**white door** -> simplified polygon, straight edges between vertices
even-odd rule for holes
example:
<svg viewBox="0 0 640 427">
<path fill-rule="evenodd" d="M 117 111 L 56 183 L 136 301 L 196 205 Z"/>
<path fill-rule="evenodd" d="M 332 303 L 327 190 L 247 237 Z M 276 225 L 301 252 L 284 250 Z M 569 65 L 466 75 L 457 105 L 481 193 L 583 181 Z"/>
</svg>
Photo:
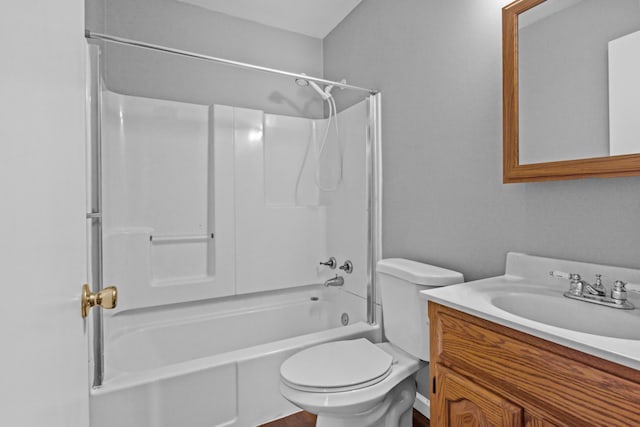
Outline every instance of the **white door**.
<svg viewBox="0 0 640 427">
<path fill-rule="evenodd" d="M 88 360 L 87 323 L 81 319 L 79 297 L 82 283 L 86 280 L 85 159 L 85 127 L 84 104 L 85 79 L 84 0 L 33 0 L 3 2 L 0 16 L 0 426 L 85 427 L 89 425 L 88 406 Z"/>
</svg>

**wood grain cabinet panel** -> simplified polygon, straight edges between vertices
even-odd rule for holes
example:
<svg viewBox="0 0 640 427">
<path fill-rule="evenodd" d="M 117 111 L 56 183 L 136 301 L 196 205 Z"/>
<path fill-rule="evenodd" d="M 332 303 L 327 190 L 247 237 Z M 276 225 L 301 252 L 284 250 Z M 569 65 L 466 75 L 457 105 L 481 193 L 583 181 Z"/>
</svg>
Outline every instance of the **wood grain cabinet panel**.
<svg viewBox="0 0 640 427">
<path fill-rule="evenodd" d="M 441 365 L 436 365 L 437 385 L 436 399 L 438 407 L 445 409 L 438 414 L 440 418 L 436 419 L 432 416 L 432 422 L 434 426 L 455 427 L 471 426 L 484 427 L 522 427 L 523 412 L 522 408 L 488 391 Z"/>
<path fill-rule="evenodd" d="M 522 409 L 519 424 L 514 424 L 515 418 L 496 419 L 486 418 L 485 423 L 457 424 L 483 426 L 488 425 L 523 425 L 527 427 L 594 426 L 621 427 L 640 426 L 640 372 L 479 318 L 430 302 L 429 306 L 430 328 L 430 353 L 432 389 L 432 417 L 434 426 L 447 426 L 456 424 L 447 424 L 455 396 L 467 395 L 458 402 L 469 401 L 456 407 L 456 414 L 486 414 L 488 405 L 502 405 L 502 409 L 513 407 Z M 456 419 L 474 419 L 473 415 L 456 415 Z"/>
<path fill-rule="evenodd" d="M 557 425 L 547 421 L 543 419 L 538 418 L 529 414 L 525 414 L 525 427 L 558 427 Z"/>
</svg>

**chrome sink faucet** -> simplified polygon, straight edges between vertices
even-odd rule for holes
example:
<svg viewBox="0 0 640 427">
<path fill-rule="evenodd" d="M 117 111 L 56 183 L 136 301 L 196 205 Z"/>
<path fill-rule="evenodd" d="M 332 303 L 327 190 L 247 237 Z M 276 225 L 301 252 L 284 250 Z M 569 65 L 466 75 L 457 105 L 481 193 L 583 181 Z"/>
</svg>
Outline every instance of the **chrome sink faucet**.
<svg viewBox="0 0 640 427">
<path fill-rule="evenodd" d="M 570 280 L 570 285 L 568 293 L 578 296 L 582 296 L 585 286 L 590 284 L 582 280 L 580 275 L 576 273 L 567 273 L 556 271 L 551 271 L 550 275 L 554 277 Z"/>
<path fill-rule="evenodd" d="M 601 274 L 596 274 L 596 280 L 594 284 L 593 285 L 586 283 L 584 285 L 584 292 L 585 292 L 591 295 L 604 296 L 606 295 L 606 291 L 602 283 L 601 278 Z"/>
<path fill-rule="evenodd" d="M 602 282 L 600 274 L 596 274 L 596 280 L 593 285 L 583 280 L 580 275 L 576 273 L 568 273 L 557 271 L 551 271 L 550 275 L 554 277 L 565 279 L 570 281 L 569 290 L 563 294 L 566 297 L 619 309 L 634 309 L 634 305 L 627 301 L 626 283 L 622 281 L 615 281 L 609 297 Z"/>
</svg>

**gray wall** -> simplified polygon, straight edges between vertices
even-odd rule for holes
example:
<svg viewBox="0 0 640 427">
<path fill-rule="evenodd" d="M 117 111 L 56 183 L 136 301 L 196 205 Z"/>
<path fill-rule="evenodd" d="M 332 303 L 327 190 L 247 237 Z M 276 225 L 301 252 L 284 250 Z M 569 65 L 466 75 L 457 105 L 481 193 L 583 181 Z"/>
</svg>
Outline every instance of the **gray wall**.
<svg viewBox="0 0 640 427">
<path fill-rule="evenodd" d="M 384 188 L 383 255 L 412 258 L 461 271 L 468 281 L 504 273 L 505 252 L 512 251 L 640 268 L 640 178 L 597 179 L 504 185 L 502 181 L 501 44 L 501 8 L 509 1 L 481 0 L 364 0 L 324 41 L 324 69 L 326 78 L 346 78 L 360 85 L 382 90 L 382 121 Z"/>
<path fill-rule="evenodd" d="M 322 40 L 281 30 L 172 0 L 86 0 L 86 26 L 92 30 L 118 36 L 282 70 L 322 77 Z M 109 89 L 126 94 L 205 104 L 220 104 L 259 109 L 276 114 L 312 117 L 320 117 L 323 113 L 323 102 L 311 89 L 298 87 L 292 79 L 165 54 L 107 44 L 105 51 L 105 80 Z"/>
</svg>

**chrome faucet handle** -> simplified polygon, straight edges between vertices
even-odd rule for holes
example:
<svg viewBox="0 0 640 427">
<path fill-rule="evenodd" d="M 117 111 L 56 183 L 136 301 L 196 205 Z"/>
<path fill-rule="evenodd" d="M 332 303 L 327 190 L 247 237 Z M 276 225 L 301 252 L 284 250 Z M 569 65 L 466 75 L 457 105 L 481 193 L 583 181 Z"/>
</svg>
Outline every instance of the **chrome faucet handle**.
<svg viewBox="0 0 640 427">
<path fill-rule="evenodd" d="M 353 265 L 351 261 L 350 260 L 346 260 L 343 265 L 338 268 L 344 271 L 348 274 L 351 274 L 353 271 Z"/>
<path fill-rule="evenodd" d="M 621 304 L 625 302 L 627 298 L 626 284 L 627 283 L 619 280 L 614 282 L 613 287 L 611 291 L 611 297 L 616 303 Z"/>
<path fill-rule="evenodd" d="M 325 262 L 321 262 L 318 264 L 330 267 L 331 269 L 335 269 L 337 266 L 337 261 L 335 257 L 331 257 Z"/>
<path fill-rule="evenodd" d="M 582 295 L 585 285 L 591 288 L 591 285 L 581 280 L 581 276 L 576 273 L 568 273 L 554 270 L 549 272 L 551 276 L 568 280 L 570 280 L 570 284 L 568 293 L 578 296 Z"/>
<path fill-rule="evenodd" d="M 554 277 L 569 280 L 580 280 L 581 278 L 580 274 L 574 273 L 568 273 L 560 271 L 553 270 L 549 272 L 550 275 Z"/>
</svg>

